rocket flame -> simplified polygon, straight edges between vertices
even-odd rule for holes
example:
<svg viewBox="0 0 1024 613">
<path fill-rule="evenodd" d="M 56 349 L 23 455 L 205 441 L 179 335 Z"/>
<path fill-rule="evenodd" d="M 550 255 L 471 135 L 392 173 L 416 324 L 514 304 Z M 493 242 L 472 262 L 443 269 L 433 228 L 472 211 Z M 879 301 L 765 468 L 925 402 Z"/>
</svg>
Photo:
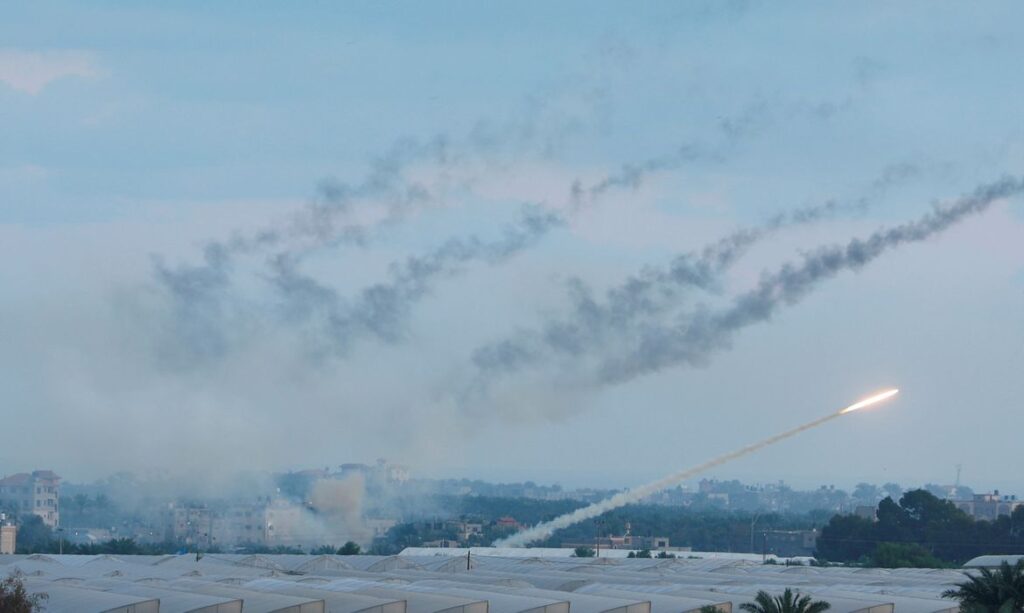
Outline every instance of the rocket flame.
<svg viewBox="0 0 1024 613">
<path fill-rule="evenodd" d="M 845 414 L 877 403 L 887 399 L 899 393 L 899 389 L 891 389 L 874 395 L 853 404 L 839 411 L 839 414 Z"/>
</svg>

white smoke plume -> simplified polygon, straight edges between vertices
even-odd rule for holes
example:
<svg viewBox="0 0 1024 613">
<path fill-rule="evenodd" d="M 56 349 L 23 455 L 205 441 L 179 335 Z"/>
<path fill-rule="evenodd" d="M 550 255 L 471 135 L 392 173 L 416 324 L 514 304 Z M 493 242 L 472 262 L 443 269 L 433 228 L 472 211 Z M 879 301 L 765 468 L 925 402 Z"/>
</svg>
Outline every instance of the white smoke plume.
<svg viewBox="0 0 1024 613">
<path fill-rule="evenodd" d="M 718 466 L 755 452 L 763 448 L 825 423 L 842 415 L 842 413 L 833 413 L 808 423 L 728 453 L 692 468 L 677 472 L 655 481 L 630 490 L 624 491 L 606 499 L 529 528 L 507 538 L 494 543 L 494 547 L 521 547 L 533 542 L 548 538 L 556 531 L 599 516 L 613 510 L 642 500 L 660 491 L 674 486 Z"/>
</svg>

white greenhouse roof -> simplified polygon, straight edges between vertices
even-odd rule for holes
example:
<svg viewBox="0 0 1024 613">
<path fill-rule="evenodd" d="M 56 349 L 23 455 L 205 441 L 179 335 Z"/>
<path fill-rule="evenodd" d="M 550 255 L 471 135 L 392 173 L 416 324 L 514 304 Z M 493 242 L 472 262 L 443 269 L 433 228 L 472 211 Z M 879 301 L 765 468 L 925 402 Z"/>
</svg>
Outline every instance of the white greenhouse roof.
<svg viewBox="0 0 1024 613">
<path fill-rule="evenodd" d="M 953 613 L 957 603 L 940 597 L 943 591 L 964 580 L 964 570 L 932 569 L 882 569 L 763 565 L 759 556 L 700 554 L 672 559 L 629 559 L 624 557 L 574 558 L 571 550 L 474 548 L 466 561 L 467 550 L 415 548 L 396 556 L 276 555 L 207 554 L 197 561 L 194 556 L 96 556 L 16 555 L 0 556 L 0 576 L 21 572 L 30 591 L 50 594 L 47 611 L 154 613 L 166 612 L 229 613 L 261 611 L 370 613 L 688 613 L 713 604 L 722 613 L 734 613 L 761 589 L 777 594 L 787 587 L 832 603 L 831 613 Z M 975 566 L 997 565 L 1004 557 L 989 556 L 972 561 Z"/>
</svg>

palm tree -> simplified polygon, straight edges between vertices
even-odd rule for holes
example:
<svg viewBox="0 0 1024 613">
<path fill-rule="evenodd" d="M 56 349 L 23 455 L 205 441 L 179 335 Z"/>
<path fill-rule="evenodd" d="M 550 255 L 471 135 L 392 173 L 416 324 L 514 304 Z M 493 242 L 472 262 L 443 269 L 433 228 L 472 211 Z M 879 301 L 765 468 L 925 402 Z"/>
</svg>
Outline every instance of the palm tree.
<svg viewBox="0 0 1024 613">
<path fill-rule="evenodd" d="M 978 575 L 967 575 L 967 581 L 957 584 L 957 588 L 946 590 L 942 596 L 959 600 L 963 611 L 974 613 L 990 612 L 995 613 L 1011 612 L 1024 610 L 1024 558 L 1020 558 L 1012 567 L 1005 559 L 997 570 L 982 568 Z"/>
<path fill-rule="evenodd" d="M 812 602 L 810 596 L 794 592 L 791 588 L 786 588 L 781 596 L 774 596 L 763 590 L 758 592 L 753 602 L 742 603 L 739 608 L 749 613 L 822 613 L 831 607 L 830 603 L 820 600 Z"/>
</svg>

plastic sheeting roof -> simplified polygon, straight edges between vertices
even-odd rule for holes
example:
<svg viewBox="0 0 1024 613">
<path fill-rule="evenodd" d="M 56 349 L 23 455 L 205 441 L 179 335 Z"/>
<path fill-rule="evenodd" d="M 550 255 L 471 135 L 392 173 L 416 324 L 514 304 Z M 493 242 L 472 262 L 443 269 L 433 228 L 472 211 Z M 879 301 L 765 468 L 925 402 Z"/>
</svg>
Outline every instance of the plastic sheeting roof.
<svg viewBox="0 0 1024 613">
<path fill-rule="evenodd" d="M 497 556 L 506 550 L 479 548 L 472 551 L 468 570 L 465 557 L 455 557 L 452 550 L 406 550 L 401 556 L 267 555 L 206 554 L 197 561 L 194 555 L 166 556 L 92 556 L 20 555 L 0 556 L 0 577 L 17 570 L 25 574 L 30 589 L 52 593 L 48 610 L 149 612 L 154 611 L 193 611 L 197 613 L 229 613 L 259 611 L 337 611 L 343 613 L 682 613 L 710 604 L 724 612 L 735 611 L 761 589 L 777 594 L 788 586 L 832 604 L 831 613 L 947 613 L 956 609 L 956 602 L 940 598 L 943 591 L 964 579 L 964 570 L 928 569 L 880 569 L 767 565 L 742 557 L 647 559 L 569 557 L 570 549 L 556 555 L 534 549 L 515 550 L 516 556 Z"/>
</svg>

